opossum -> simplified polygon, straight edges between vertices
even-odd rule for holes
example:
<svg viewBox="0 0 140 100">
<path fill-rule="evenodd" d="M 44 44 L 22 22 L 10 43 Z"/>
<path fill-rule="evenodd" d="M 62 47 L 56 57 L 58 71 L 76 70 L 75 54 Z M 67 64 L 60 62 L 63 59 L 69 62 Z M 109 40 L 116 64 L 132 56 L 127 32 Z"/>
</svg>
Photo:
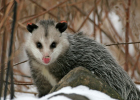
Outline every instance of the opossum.
<svg viewBox="0 0 140 100">
<path fill-rule="evenodd" d="M 27 55 L 28 55 L 30 61 L 29 62 L 32 77 L 39 93 L 39 97 L 41 97 L 47 94 L 48 94 L 52 87 L 56 85 L 68 72 L 77 67 L 81 66 L 86 68 L 91 71 L 100 78 L 104 81 L 121 95 L 124 100 L 140 100 L 140 92 L 132 81 L 130 77 L 128 75 L 120 66 L 105 47 L 103 45 L 88 37 L 81 32 L 80 32 L 73 34 L 69 34 L 64 31 L 67 29 L 67 25 L 66 21 L 55 22 L 55 21 L 48 19 L 50 20 L 41 20 L 37 23 L 36 24 L 30 23 L 27 25 L 27 29 L 31 34 L 28 38 L 25 45 Z"/>
</svg>

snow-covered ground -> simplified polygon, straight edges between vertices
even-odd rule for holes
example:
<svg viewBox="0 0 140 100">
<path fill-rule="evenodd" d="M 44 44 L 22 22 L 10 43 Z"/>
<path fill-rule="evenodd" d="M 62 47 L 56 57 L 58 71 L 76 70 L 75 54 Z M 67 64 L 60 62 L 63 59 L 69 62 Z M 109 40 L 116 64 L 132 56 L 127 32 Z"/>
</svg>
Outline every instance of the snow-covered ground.
<svg viewBox="0 0 140 100">
<path fill-rule="evenodd" d="M 114 99 L 107 95 L 99 91 L 89 89 L 88 87 L 84 86 L 80 85 L 82 86 L 78 86 L 74 88 L 70 87 L 70 86 L 62 88 L 62 89 L 56 92 L 54 92 L 45 96 L 41 98 L 39 98 L 36 96 L 32 94 L 25 93 L 21 93 L 17 92 L 15 94 L 16 98 L 13 100 L 72 100 L 69 98 L 65 97 L 61 95 L 62 96 L 55 96 L 51 98 L 50 97 L 57 94 L 62 93 L 69 94 L 73 93 L 85 96 L 86 97 L 90 100 L 117 100 L 115 99 Z M 36 92 L 36 88 L 35 87 L 29 90 L 30 91 Z M 140 85 L 137 85 L 137 86 L 139 89 L 140 91 Z M 6 100 L 10 100 L 8 95 Z M 0 99 L 3 100 L 3 98 Z"/>
<path fill-rule="evenodd" d="M 82 86 L 78 86 L 74 88 L 71 88 L 70 86 L 62 88 L 62 89 L 56 92 L 54 92 L 45 96 L 41 98 L 38 98 L 33 95 L 29 94 L 21 93 L 16 93 L 16 98 L 13 100 L 72 100 L 69 98 L 65 97 L 61 95 L 62 96 L 57 96 L 50 98 L 52 96 L 57 94 L 62 93 L 68 94 L 73 93 L 85 96 L 86 97 L 90 100 L 117 100 L 115 99 L 114 99 L 107 95 L 99 91 L 89 89 L 88 87 L 84 86 L 80 85 Z"/>
</svg>

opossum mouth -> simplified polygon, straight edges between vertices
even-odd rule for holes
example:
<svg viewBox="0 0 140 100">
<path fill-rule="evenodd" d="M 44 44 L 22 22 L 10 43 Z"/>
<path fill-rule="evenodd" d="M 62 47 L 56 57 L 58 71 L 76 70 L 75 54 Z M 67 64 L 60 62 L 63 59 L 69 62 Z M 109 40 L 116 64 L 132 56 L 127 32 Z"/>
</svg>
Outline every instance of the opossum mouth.
<svg viewBox="0 0 140 100">
<path fill-rule="evenodd" d="M 50 57 L 43 57 L 42 59 L 45 64 L 48 64 L 50 61 Z"/>
</svg>

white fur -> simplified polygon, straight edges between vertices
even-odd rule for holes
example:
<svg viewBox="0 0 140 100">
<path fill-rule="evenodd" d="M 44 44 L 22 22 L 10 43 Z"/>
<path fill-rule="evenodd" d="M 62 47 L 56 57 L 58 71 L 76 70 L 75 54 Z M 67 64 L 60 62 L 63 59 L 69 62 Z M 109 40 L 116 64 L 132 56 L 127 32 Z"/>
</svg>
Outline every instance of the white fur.
<svg viewBox="0 0 140 100">
<path fill-rule="evenodd" d="M 45 36 L 44 29 L 41 25 L 37 24 L 39 27 L 38 29 L 34 30 L 32 34 L 28 37 L 26 44 L 26 48 L 33 56 L 34 57 L 41 63 L 45 65 L 48 65 L 52 63 L 57 60 L 58 56 L 62 53 L 64 52 L 65 48 L 67 48 L 69 45 L 69 43 L 67 39 L 67 34 L 65 33 L 64 32 L 61 36 L 61 32 L 60 34 L 59 31 L 53 26 L 49 26 L 48 29 L 48 34 L 46 38 Z M 45 64 L 42 60 L 42 58 L 45 56 L 50 56 L 50 62 L 47 64 Z M 34 43 L 38 41 L 41 42 L 42 46 L 43 44 L 43 48 L 41 52 L 36 46 L 36 43 Z M 58 43 L 57 44 L 56 48 L 53 49 L 53 52 L 50 48 L 50 44 L 54 41 Z"/>
<path fill-rule="evenodd" d="M 40 61 L 42 59 L 42 55 L 39 50 L 40 49 L 37 49 L 35 44 L 34 43 L 32 39 L 32 35 L 33 34 L 29 35 L 25 44 L 25 46 L 26 50 L 27 50 L 31 53 L 32 53 L 33 56 Z M 29 32 L 29 34 L 30 34 L 30 33 Z"/>
<path fill-rule="evenodd" d="M 25 45 L 27 50 L 31 53 L 32 53 L 33 57 L 35 57 L 38 61 L 42 63 L 42 59 L 43 55 L 41 53 L 37 47 L 36 49 L 36 46 L 32 40 L 32 38 L 31 40 L 32 36 L 31 38 L 32 34 L 28 36 L 27 40 Z M 45 65 L 43 67 L 43 65 L 38 63 L 35 61 L 32 62 L 33 66 L 34 67 L 38 68 L 41 72 L 41 74 L 45 76 L 48 81 L 49 81 L 52 86 L 55 86 L 57 83 L 53 75 L 50 74 Z M 43 41 L 43 38 L 40 38 L 41 41 Z"/>
<path fill-rule="evenodd" d="M 47 37 L 46 37 L 44 32 L 44 28 L 38 24 L 39 28 L 33 31 L 33 33 L 28 36 L 25 46 L 26 46 L 26 49 L 30 55 L 38 61 L 37 63 L 36 61 L 32 61 L 33 68 L 34 67 L 35 67 L 41 71 L 41 74 L 45 76 L 48 81 L 49 81 L 52 86 L 55 86 L 57 82 L 56 81 L 55 77 L 52 75 L 50 73 L 47 66 L 54 62 L 55 61 L 56 61 L 60 54 L 62 54 L 66 49 L 69 45 L 68 38 L 67 40 L 67 35 L 68 34 L 64 33 L 60 36 L 61 32 L 60 34 L 59 31 L 53 26 L 54 27 L 50 26 L 49 25 L 48 32 Z M 43 63 L 42 58 L 47 55 L 50 56 L 50 60 L 51 59 L 49 63 L 47 64 Z M 52 49 L 50 49 L 50 46 L 53 41 L 55 41 L 57 44 L 56 49 L 55 47 L 52 51 Z M 42 42 L 40 43 L 44 46 L 43 47 L 41 50 L 36 47 L 36 42 Z M 40 64 L 38 63 L 39 62 L 40 62 Z"/>
<path fill-rule="evenodd" d="M 48 81 L 49 81 L 52 86 L 55 86 L 57 83 L 57 81 L 56 81 L 54 76 L 51 74 L 50 73 L 46 67 L 34 61 L 32 63 L 34 67 L 39 68 L 39 69 L 41 72 L 41 74 L 45 76 Z"/>
<path fill-rule="evenodd" d="M 60 40 L 62 37 L 61 43 L 58 44 L 57 47 L 56 47 L 51 55 L 52 58 L 52 62 L 55 61 L 62 52 L 66 52 L 64 51 L 66 47 L 67 48 L 68 45 L 69 47 L 69 43 L 67 39 L 65 38 L 67 38 L 65 33 L 61 35 L 63 36 L 60 37 Z M 64 45 L 65 43 L 65 47 Z"/>
</svg>

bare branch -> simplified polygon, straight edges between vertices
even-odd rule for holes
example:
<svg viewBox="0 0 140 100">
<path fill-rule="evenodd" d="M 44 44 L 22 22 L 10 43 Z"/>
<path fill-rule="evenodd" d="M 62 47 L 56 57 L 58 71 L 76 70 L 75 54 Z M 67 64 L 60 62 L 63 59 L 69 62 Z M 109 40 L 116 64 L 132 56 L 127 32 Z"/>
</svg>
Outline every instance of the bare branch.
<svg viewBox="0 0 140 100">
<path fill-rule="evenodd" d="M 119 45 L 120 45 L 133 44 L 140 43 L 140 42 L 130 42 L 126 43 L 116 43 L 104 45 L 106 46 Z"/>
</svg>

